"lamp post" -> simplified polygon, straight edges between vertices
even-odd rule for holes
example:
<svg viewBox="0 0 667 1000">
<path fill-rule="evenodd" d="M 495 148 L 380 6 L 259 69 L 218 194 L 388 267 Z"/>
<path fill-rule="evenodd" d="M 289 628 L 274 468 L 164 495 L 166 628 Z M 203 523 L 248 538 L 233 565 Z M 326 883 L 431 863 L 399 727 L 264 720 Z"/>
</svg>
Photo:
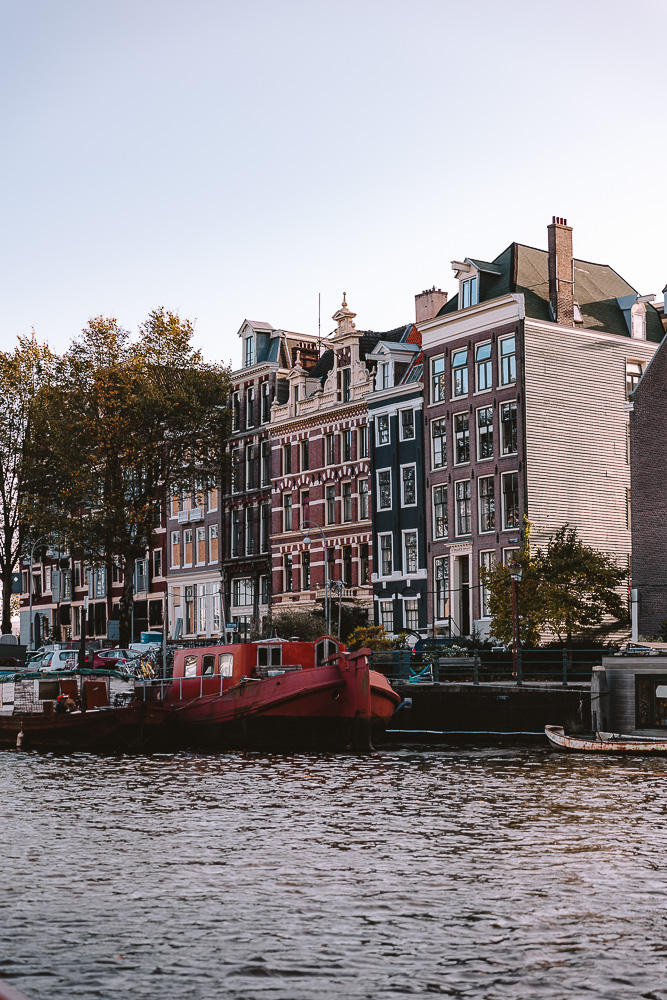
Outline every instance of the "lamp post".
<svg viewBox="0 0 667 1000">
<path fill-rule="evenodd" d="M 311 542 L 311 532 L 318 531 L 322 539 L 322 548 L 324 568 L 325 590 L 325 613 L 327 624 L 327 634 L 331 634 L 330 602 L 329 597 L 329 588 L 328 569 L 326 547 L 326 537 L 322 527 L 311 520 L 304 520 L 300 525 L 300 529 L 304 536 L 304 541 L 306 545 L 310 546 Z"/>
<path fill-rule="evenodd" d="M 47 540 L 48 536 L 45 535 L 38 538 L 33 544 L 30 553 L 30 569 L 29 592 L 29 610 L 30 632 L 30 639 L 29 643 L 30 651 L 34 651 L 34 626 L 32 608 L 33 610 L 33 592 L 34 588 L 33 581 L 33 563 L 35 550 L 39 543 Z"/>
<path fill-rule="evenodd" d="M 513 674 L 516 678 L 517 685 L 522 685 L 520 657 L 519 652 L 519 626 L 518 603 L 518 585 L 522 576 L 522 571 L 521 566 L 516 562 L 512 562 L 509 567 L 511 582 L 512 608 L 512 618 L 513 640 L 512 648 L 513 658 Z"/>
</svg>

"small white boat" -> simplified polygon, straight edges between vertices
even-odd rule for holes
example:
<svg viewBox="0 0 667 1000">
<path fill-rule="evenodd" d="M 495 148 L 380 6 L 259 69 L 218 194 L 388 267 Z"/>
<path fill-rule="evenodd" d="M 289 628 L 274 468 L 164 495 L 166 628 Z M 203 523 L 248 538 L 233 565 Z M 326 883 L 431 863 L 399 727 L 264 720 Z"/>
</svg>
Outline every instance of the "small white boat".
<svg viewBox="0 0 667 1000">
<path fill-rule="evenodd" d="M 605 732 L 598 732 L 590 736 L 565 735 L 563 726 L 545 726 L 545 734 L 553 747 L 560 750 L 583 752 L 641 754 L 667 754 L 667 737 L 658 737 L 617 734 Z"/>
</svg>

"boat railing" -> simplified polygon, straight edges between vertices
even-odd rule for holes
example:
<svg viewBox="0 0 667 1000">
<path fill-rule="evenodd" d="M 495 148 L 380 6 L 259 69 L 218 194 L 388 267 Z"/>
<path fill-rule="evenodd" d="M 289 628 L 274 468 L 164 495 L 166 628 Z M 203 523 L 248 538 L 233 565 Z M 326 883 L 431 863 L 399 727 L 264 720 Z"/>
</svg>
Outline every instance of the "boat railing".
<svg viewBox="0 0 667 1000">
<path fill-rule="evenodd" d="M 371 669 L 384 674 L 391 683 L 471 683 L 475 685 L 487 683 L 508 683 L 520 686 L 525 683 L 566 686 L 573 684 L 590 682 L 593 668 L 601 664 L 603 656 L 609 655 L 610 650 L 575 650 L 545 649 L 518 650 L 515 663 L 511 649 L 482 649 L 458 650 L 450 656 L 443 651 L 426 651 L 418 653 L 406 649 L 378 652 L 371 655 Z"/>
<path fill-rule="evenodd" d="M 220 673 L 212 675 L 202 675 L 196 677 L 157 678 L 135 679 L 135 695 L 141 701 L 164 701 L 168 693 L 174 700 L 183 700 L 183 689 L 184 681 L 188 686 L 186 690 L 186 698 L 222 695 L 224 679 L 229 679 Z M 211 683 L 215 679 L 219 680 L 219 688 Z M 197 692 L 197 681 L 199 681 L 199 691 Z M 203 681 L 207 682 L 205 690 Z"/>
</svg>

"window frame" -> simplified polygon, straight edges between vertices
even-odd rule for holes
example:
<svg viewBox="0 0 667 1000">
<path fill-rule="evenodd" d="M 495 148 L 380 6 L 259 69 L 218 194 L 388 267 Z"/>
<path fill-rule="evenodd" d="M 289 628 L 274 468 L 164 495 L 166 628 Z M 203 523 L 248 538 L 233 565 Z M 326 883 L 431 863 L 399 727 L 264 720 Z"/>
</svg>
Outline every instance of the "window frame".
<svg viewBox="0 0 667 1000">
<path fill-rule="evenodd" d="M 430 423 L 431 430 L 432 466 L 433 469 L 447 468 L 447 439 L 448 433 L 447 418 L 444 416 L 433 418 Z M 436 459 L 436 438 L 442 442 L 441 446 L 442 462 L 438 463 Z M 444 432 L 437 435 L 433 432 L 435 427 L 440 427 L 444 428 Z"/>
<path fill-rule="evenodd" d="M 495 482 L 495 477 L 491 475 L 489 476 L 478 476 L 477 481 L 478 532 L 480 534 L 493 534 L 496 530 Z M 491 482 L 491 506 L 489 506 L 489 494 L 482 495 L 482 484 Z M 492 527 L 483 527 L 483 520 L 485 513 Z"/>
<path fill-rule="evenodd" d="M 451 367 L 451 396 L 452 400 L 460 399 L 469 395 L 468 347 L 464 347 L 452 350 L 450 363 Z M 461 354 L 465 354 L 465 360 L 463 364 L 454 365 L 454 359 Z M 460 386 L 457 386 L 457 379 L 460 373 L 461 379 Z"/>
<path fill-rule="evenodd" d="M 492 342 L 488 340 L 476 344 L 474 348 L 475 382 L 475 393 L 481 393 L 490 391 L 494 388 L 493 377 L 493 353 Z M 478 361 L 478 354 L 482 348 L 488 348 L 488 356 Z M 484 377 L 485 385 L 480 385 L 480 374 L 484 371 Z"/>
<path fill-rule="evenodd" d="M 472 533 L 472 498 L 471 481 L 469 478 L 456 481 L 454 482 L 455 492 L 454 497 L 455 533 L 455 537 L 469 537 Z M 467 530 L 460 530 L 461 519 L 460 516 L 460 502 L 467 502 L 468 506 L 465 515 L 468 525 Z M 467 485 L 468 490 L 467 496 L 459 497 L 457 487 Z"/>
<path fill-rule="evenodd" d="M 364 477 L 357 480 L 358 500 L 358 520 L 369 520 L 371 515 L 369 481 L 368 477 Z M 365 487 L 363 490 L 362 485 Z"/>
<path fill-rule="evenodd" d="M 499 417 L 500 427 L 500 456 L 504 457 L 518 454 L 518 404 L 516 400 L 507 400 L 500 403 Z M 507 422 L 503 417 L 503 413 L 506 408 L 510 409 L 514 406 L 514 438 L 516 447 L 512 450 L 506 450 L 505 426 Z"/>
<path fill-rule="evenodd" d="M 506 386 L 515 385 L 517 381 L 516 362 L 516 334 L 512 333 L 498 338 L 498 368 L 499 386 L 503 387 Z M 503 355 L 503 344 L 510 341 L 514 341 L 514 351 L 510 354 Z M 509 364 L 510 372 L 513 373 L 513 377 L 505 379 L 505 372 L 504 359 L 514 359 Z"/>
<path fill-rule="evenodd" d="M 488 610 L 488 603 L 490 596 L 488 589 L 483 583 L 482 574 L 482 568 L 491 571 L 496 562 L 496 553 L 495 549 L 487 549 L 485 550 L 480 550 L 478 554 L 479 605 L 479 611 L 480 619 L 489 619 L 492 617 Z M 486 566 L 485 556 L 493 557 L 489 561 L 490 565 Z"/>
<path fill-rule="evenodd" d="M 392 444 L 391 443 L 391 423 L 389 414 L 380 414 L 376 416 L 376 446 L 380 447 Z M 381 433 L 380 429 L 381 425 L 384 427 L 384 421 L 386 421 L 386 429 L 387 437 L 386 441 L 381 440 Z"/>
<path fill-rule="evenodd" d="M 433 540 L 438 540 L 447 539 L 449 535 L 448 526 L 448 484 L 444 483 L 440 483 L 432 485 L 431 492 L 432 516 L 432 534 Z M 440 521 L 444 521 L 444 531 L 442 534 L 438 533 L 437 526 Z M 444 518 L 440 518 L 437 513 L 438 507 L 444 507 Z M 438 502 L 436 498 L 436 492 L 440 491 L 444 492 L 444 497 Z"/>
<path fill-rule="evenodd" d="M 376 470 L 377 499 L 377 503 L 376 507 L 377 511 L 386 511 L 392 509 L 393 499 L 393 484 L 392 480 L 391 467 L 387 467 Z M 385 505 L 381 505 L 382 497 L 382 489 L 380 483 L 380 475 L 388 474 L 389 494 L 389 503 Z"/>
<path fill-rule="evenodd" d="M 520 508 L 519 485 L 519 475 L 517 470 L 512 470 L 501 473 L 502 518 L 501 531 L 517 531 L 520 527 Z M 507 514 L 506 497 L 509 493 L 505 489 L 505 483 L 510 476 L 516 477 L 516 524 L 507 524 Z"/>
<path fill-rule="evenodd" d="M 464 410 L 452 415 L 453 440 L 453 467 L 466 465 L 470 463 L 470 434 L 469 419 L 470 415 L 468 410 Z M 462 440 L 466 442 L 466 458 L 461 461 L 458 460 L 458 455 L 457 420 L 464 417 L 467 422 L 465 430 L 465 434 Z"/>
<path fill-rule="evenodd" d="M 430 358 L 429 370 L 431 387 L 431 393 L 430 404 L 439 403 L 447 401 L 446 362 L 444 354 Z M 436 364 L 442 363 L 442 370 L 436 370 Z"/>
<path fill-rule="evenodd" d="M 401 536 L 401 547 L 403 576 L 408 577 L 416 576 L 419 571 L 419 536 L 417 528 L 402 529 Z M 407 536 L 414 536 L 414 570 L 408 569 L 408 559 Z"/>
<path fill-rule="evenodd" d="M 406 441 L 415 440 L 416 432 L 416 426 L 415 411 L 414 407 L 409 407 L 399 410 L 398 415 L 399 437 L 401 441 Z M 404 422 L 405 418 L 409 413 L 411 420 L 411 427 L 412 433 L 408 435 L 405 434 L 405 426 Z"/>
<path fill-rule="evenodd" d="M 379 555 L 378 566 L 378 577 L 384 579 L 389 579 L 393 574 L 394 563 L 393 540 L 393 532 L 379 532 L 377 536 L 378 542 L 378 551 Z M 389 553 L 389 573 L 384 573 L 384 555 L 387 550 Z M 384 539 L 389 539 L 389 546 L 383 545 Z"/>
<path fill-rule="evenodd" d="M 400 466 L 400 482 L 401 502 L 403 508 L 410 507 L 416 507 L 418 503 L 417 486 L 416 463 L 405 463 Z M 406 470 L 412 470 L 413 475 L 412 480 L 413 494 L 414 498 L 411 502 L 406 500 L 405 489 L 405 474 Z"/>
</svg>

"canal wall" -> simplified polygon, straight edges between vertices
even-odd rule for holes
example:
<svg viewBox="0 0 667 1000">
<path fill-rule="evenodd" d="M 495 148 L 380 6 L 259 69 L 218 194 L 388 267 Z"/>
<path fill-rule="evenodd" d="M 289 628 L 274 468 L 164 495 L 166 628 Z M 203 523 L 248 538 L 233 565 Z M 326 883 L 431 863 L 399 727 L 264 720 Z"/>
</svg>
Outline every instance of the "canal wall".
<svg viewBox="0 0 667 1000">
<path fill-rule="evenodd" d="M 442 737 L 481 733 L 543 733 L 545 725 L 561 725 L 571 732 L 591 731 L 591 705 L 590 684 L 584 683 L 565 687 L 549 683 L 531 683 L 518 686 L 514 683 L 480 683 L 452 682 L 415 684 L 396 682 L 392 686 L 407 703 L 396 712 L 389 724 L 386 734 L 405 737 L 411 733 Z"/>
</svg>

